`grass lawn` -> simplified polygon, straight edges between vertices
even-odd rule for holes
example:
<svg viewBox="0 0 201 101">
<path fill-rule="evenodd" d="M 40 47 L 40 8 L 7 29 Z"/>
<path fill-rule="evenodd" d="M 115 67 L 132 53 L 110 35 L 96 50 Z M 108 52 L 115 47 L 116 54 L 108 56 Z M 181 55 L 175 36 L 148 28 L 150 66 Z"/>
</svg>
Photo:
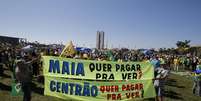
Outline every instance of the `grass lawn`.
<svg viewBox="0 0 201 101">
<path fill-rule="evenodd" d="M 167 85 L 165 87 L 165 101 L 201 101 L 201 97 L 196 96 L 192 94 L 192 82 L 191 78 L 177 75 L 175 74 L 171 74 L 168 79 L 167 81 Z M 10 88 L 11 82 L 11 75 L 10 77 L 11 72 L 7 71 L 5 71 L 5 75 L 4 76 L 0 78 L 0 101 L 22 101 L 22 97 L 17 96 L 17 97 L 12 96 L 10 95 L 11 87 Z M 72 99 L 66 100 L 59 99 L 55 97 L 45 96 L 43 94 L 43 85 L 36 82 L 34 82 L 32 88 L 32 101 L 76 101 Z M 147 101 L 154 101 L 153 99 L 151 100 L 144 100 Z"/>
<path fill-rule="evenodd" d="M 191 77 L 182 76 L 173 74 L 171 74 L 168 79 L 165 88 L 166 92 L 165 90 L 165 101 L 201 101 L 201 97 L 193 95 L 192 93 L 192 89 L 193 83 Z"/>
</svg>

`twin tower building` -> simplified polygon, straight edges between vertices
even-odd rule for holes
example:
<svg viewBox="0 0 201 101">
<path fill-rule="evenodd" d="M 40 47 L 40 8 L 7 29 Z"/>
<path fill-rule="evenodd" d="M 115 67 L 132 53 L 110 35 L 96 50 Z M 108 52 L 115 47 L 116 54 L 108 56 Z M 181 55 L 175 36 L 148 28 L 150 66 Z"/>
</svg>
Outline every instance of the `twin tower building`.
<svg viewBox="0 0 201 101">
<path fill-rule="evenodd" d="M 96 48 L 99 49 L 104 49 L 104 34 L 106 34 L 102 31 L 97 31 L 96 42 Z"/>
</svg>

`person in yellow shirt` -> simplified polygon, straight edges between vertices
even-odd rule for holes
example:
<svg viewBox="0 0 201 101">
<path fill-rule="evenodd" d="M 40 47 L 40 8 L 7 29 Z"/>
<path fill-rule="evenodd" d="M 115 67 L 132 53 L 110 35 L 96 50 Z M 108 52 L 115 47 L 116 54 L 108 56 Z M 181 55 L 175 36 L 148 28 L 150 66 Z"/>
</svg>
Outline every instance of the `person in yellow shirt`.
<svg viewBox="0 0 201 101">
<path fill-rule="evenodd" d="M 179 68 L 179 60 L 177 56 L 175 59 L 174 57 L 174 71 L 178 72 Z"/>
<path fill-rule="evenodd" d="M 150 57 L 146 56 L 143 61 L 143 62 L 148 63 L 150 63 Z"/>
</svg>

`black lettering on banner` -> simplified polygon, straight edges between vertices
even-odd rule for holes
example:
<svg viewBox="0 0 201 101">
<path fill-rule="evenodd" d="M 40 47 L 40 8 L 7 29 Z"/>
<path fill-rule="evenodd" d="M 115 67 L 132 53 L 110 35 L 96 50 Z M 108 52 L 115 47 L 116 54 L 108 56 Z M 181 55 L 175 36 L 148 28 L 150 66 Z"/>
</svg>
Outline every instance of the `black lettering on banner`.
<svg viewBox="0 0 201 101">
<path fill-rule="evenodd" d="M 102 80 L 114 80 L 115 78 L 114 79 L 114 74 L 110 74 L 102 73 L 96 73 L 96 79 L 99 80 L 97 79 Z"/>
<path fill-rule="evenodd" d="M 125 80 L 130 80 L 137 79 L 138 74 L 136 73 L 122 73 L 122 79 Z"/>
<path fill-rule="evenodd" d="M 133 79 L 137 79 L 137 73 L 133 73 Z"/>
<path fill-rule="evenodd" d="M 96 63 L 96 71 L 101 71 L 101 64 Z"/>
<path fill-rule="evenodd" d="M 103 64 L 103 72 L 107 72 L 107 65 L 105 64 Z"/>
<path fill-rule="evenodd" d="M 122 73 L 122 79 L 125 80 L 126 80 L 127 74 L 128 73 Z"/>
<path fill-rule="evenodd" d="M 128 64 L 126 64 L 126 70 L 129 71 L 130 71 L 130 65 Z"/>
<path fill-rule="evenodd" d="M 125 69 L 123 64 L 121 64 L 121 73 L 122 71 L 125 72 Z"/>
<path fill-rule="evenodd" d="M 97 79 L 101 78 L 101 74 L 100 73 L 96 73 L 96 79 Z"/>
<path fill-rule="evenodd" d="M 130 80 L 131 78 L 131 73 L 127 73 L 127 77 L 128 75 L 127 79 Z"/>
<path fill-rule="evenodd" d="M 94 63 L 90 63 L 89 66 L 91 72 L 93 72 L 95 70 L 95 66 Z"/>
<path fill-rule="evenodd" d="M 110 80 L 114 80 L 114 74 L 110 74 L 109 79 Z"/>
<path fill-rule="evenodd" d="M 103 73 L 102 75 L 102 79 L 105 80 L 107 80 L 107 74 Z"/>
<path fill-rule="evenodd" d="M 107 64 L 108 70 L 108 72 L 112 72 L 111 69 L 112 69 L 112 65 L 111 64 Z"/>
<path fill-rule="evenodd" d="M 137 66 L 137 71 L 141 71 L 141 67 L 138 63 L 136 66 Z"/>
<path fill-rule="evenodd" d="M 135 65 L 133 64 L 132 63 L 131 70 L 132 71 L 137 71 L 135 69 Z"/>
<path fill-rule="evenodd" d="M 120 65 L 118 64 L 116 64 L 116 72 L 120 70 Z"/>
</svg>

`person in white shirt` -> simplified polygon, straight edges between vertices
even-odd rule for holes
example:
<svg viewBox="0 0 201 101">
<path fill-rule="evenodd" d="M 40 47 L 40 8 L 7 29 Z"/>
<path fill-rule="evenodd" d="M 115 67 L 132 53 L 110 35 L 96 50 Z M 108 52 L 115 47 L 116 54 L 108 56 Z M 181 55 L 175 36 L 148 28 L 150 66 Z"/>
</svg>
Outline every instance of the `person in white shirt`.
<svg viewBox="0 0 201 101">
<path fill-rule="evenodd" d="M 163 65 L 159 66 L 161 67 L 155 69 L 156 73 L 154 81 L 154 85 L 156 90 L 157 98 L 156 96 L 157 101 L 164 101 L 163 95 L 164 97 L 164 91 L 165 81 L 169 73 L 169 70 L 164 69 Z"/>
</svg>

